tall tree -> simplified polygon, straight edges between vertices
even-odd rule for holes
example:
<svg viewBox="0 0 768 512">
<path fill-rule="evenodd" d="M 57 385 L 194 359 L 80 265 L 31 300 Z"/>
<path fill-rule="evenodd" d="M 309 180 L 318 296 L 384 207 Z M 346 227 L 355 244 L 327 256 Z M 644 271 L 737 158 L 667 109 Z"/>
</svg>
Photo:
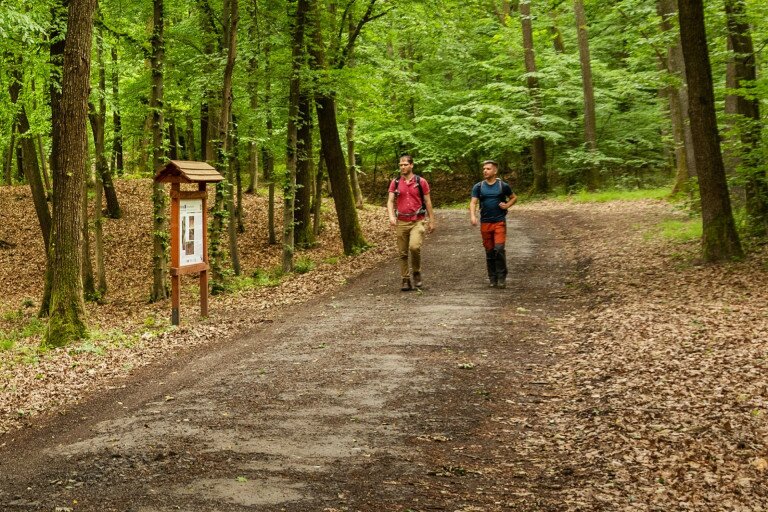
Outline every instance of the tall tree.
<svg viewBox="0 0 768 512">
<path fill-rule="evenodd" d="M 152 87 L 150 105 L 152 124 L 152 167 L 155 171 L 161 166 L 165 158 L 163 139 L 163 88 L 165 51 L 164 42 L 164 0 L 153 0 L 153 31 L 151 39 L 151 53 Z M 153 281 L 150 296 L 152 302 L 168 299 L 170 292 L 167 279 L 168 271 L 167 238 L 166 194 L 162 184 L 153 182 L 152 187 L 152 202 L 153 206 L 152 227 L 152 241 Z"/>
<path fill-rule="evenodd" d="M 59 117 L 52 120 L 60 128 L 53 133 L 60 137 L 58 152 L 54 154 L 55 164 L 53 186 L 53 246 L 50 315 L 45 341 L 47 346 L 61 346 L 69 342 L 83 337 L 86 333 L 81 276 L 80 272 L 82 211 L 80 206 L 83 200 L 87 154 L 87 119 L 93 23 L 93 15 L 97 0 L 69 0 L 66 38 L 64 47 Z"/>
<path fill-rule="evenodd" d="M 347 101 L 347 121 L 346 128 L 347 156 L 351 187 L 354 195 L 356 207 L 360 209 L 363 208 L 363 196 L 359 181 L 358 168 L 355 151 L 355 132 L 354 101 Z M 354 47 L 349 51 L 348 66 L 350 68 L 355 66 L 354 51 Z M 352 33 L 355 27 L 353 17 L 348 17 L 348 32 Z"/>
<path fill-rule="evenodd" d="M 295 244 L 302 249 L 315 245 L 315 236 L 312 225 L 311 218 L 312 196 L 314 175 L 313 140 L 312 134 L 313 129 L 311 105 L 312 101 L 310 92 L 302 88 L 299 100 L 297 140 L 297 189 L 295 194 L 294 217 L 294 235 Z"/>
<path fill-rule="evenodd" d="M 519 7 L 521 19 L 523 38 L 524 57 L 527 85 L 531 99 L 531 113 L 534 120 L 534 129 L 538 130 L 540 126 L 538 119 L 541 115 L 542 111 L 533 40 L 533 34 L 530 4 L 530 0 L 521 0 Z M 542 135 L 538 134 L 533 137 L 531 144 L 532 161 L 534 178 L 533 187 L 535 193 L 549 193 L 549 188 L 547 176 L 545 139 Z"/>
<path fill-rule="evenodd" d="M 256 46 L 251 52 L 248 62 L 248 67 L 250 84 L 249 88 L 250 102 L 250 107 L 253 112 L 256 112 L 259 106 L 258 97 L 258 76 L 259 66 L 258 55 L 260 48 L 261 39 L 259 17 L 259 9 L 258 0 L 251 0 L 248 10 L 250 21 L 249 33 L 251 40 L 251 44 Z M 248 143 L 248 168 L 249 182 L 245 193 L 252 194 L 257 193 L 258 185 L 258 159 L 259 148 L 256 139 L 256 123 L 251 123 L 251 127 L 250 139 Z"/>
<path fill-rule="evenodd" d="M 339 134 L 336 113 L 336 95 L 334 91 L 323 88 L 315 93 L 315 99 L 322 151 L 331 185 L 331 191 L 335 204 L 342 242 L 345 254 L 351 254 L 367 246 L 358 219 L 346 164 Z M 339 39 L 331 39 L 330 49 L 339 48 L 333 55 L 329 63 L 326 59 L 326 45 L 324 40 L 318 0 L 313 1 L 313 43 L 311 47 L 314 68 L 322 75 L 327 76 L 331 68 L 338 70 L 345 67 L 348 58 L 363 27 L 371 21 L 384 15 L 387 11 L 377 14 L 373 13 L 377 0 L 369 0 L 364 13 L 354 25 L 353 31 L 347 34 L 346 44 L 342 45 Z M 344 16 L 351 15 L 351 9 L 346 9 Z M 344 26 L 346 19 L 342 19 L 340 26 Z"/>
<path fill-rule="evenodd" d="M 689 95 L 689 111 L 699 183 L 703 226 L 702 247 L 705 260 L 716 261 L 737 258 L 743 254 L 732 213 L 721 149 L 714 105 L 714 94 L 704 19 L 703 0 L 678 0 L 679 24 Z"/>
<path fill-rule="evenodd" d="M 106 200 L 107 210 L 107 216 L 114 219 L 120 218 L 122 214 L 114 183 L 112 171 L 107 163 L 105 150 L 106 110 L 106 66 L 104 56 L 104 48 L 103 23 L 99 20 L 96 39 L 97 48 L 98 81 L 96 90 L 98 109 L 90 108 L 92 129 L 95 145 L 98 141 L 96 149 L 96 163 L 95 170 Z M 100 19 L 101 15 L 98 9 L 96 14 Z M 100 139 L 96 139 L 97 131 Z"/>
<path fill-rule="evenodd" d="M 29 185 L 47 255 L 50 245 L 51 216 L 48 206 L 45 188 L 42 180 L 37 158 L 35 143 L 30 132 L 30 125 L 25 106 L 19 99 L 22 87 L 21 61 L 19 61 L 12 74 L 9 90 L 11 103 L 17 106 L 16 120 L 15 125 L 20 133 L 19 142 L 22 152 L 22 165 L 25 179 Z"/>
<path fill-rule="evenodd" d="M 271 56 L 271 46 L 268 41 L 265 47 L 264 62 L 265 60 L 265 93 L 264 97 L 265 113 L 266 117 L 265 124 L 267 140 L 262 146 L 261 151 L 264 176 L 268 183 L 268 242 L 271 246 L 277 243 L 275 228 L 275 170 L 274 166 L 275 158 L 273 150 L 268 141 L 272 139 L 274 127 L 273 122 L 273 117 L 271 105 L 272 96 L 271 91 L 271 71 L 272 67 Z"/>
<path fill-rule="evenodd" d="M 105 295 L 107 287 L 104 259 L 102 203 L 105 187 L 112 190 L 107 192 L 107 208 L 109 212 L 109 194 L 113 194 L 116 208 L 113 214 L 121 215 L 107 159 L 105 139 L 107 107 L 106 102 L 106 69 L 104 57 L 104 47 L 103 26 L 99 25 L 96 39 L 97 47 L 98 83 L 96 90 L 98 107 L 91 103 L 89 113 L 92 134 L 94 142 L 95 166 L 94 231 L 94 255 L 96 263 L 96 274 L 94 294 L 97 301 Z"/>
<path fill-rule="evenodd" d="M 657 0 L 657 11 L 661 18 L 661 28 L 663 33 L 670 33 L 673 37 L 666 54 L 665 67 L 671 81 L 666 88 L 674 145 L 675 162 L 676 172 L 672 193 L 684 192 L 688 187 L 688 180 L 696 174 L 691 134 L 690 124 L 686 122 L 688 118 L 688 97 L 681 43 L 678 30 L 673 25 L 673 20 L 677 14 L 677 5 L 676 0 Z"/>
<path fill-rule="evenodd" d="M 235 226 L 230 223 L 236 222 L 233 197 L 232 176 L 228 169 L 228 149 L 229 132 L 232 104 L 232 83 L 237 51 L 237 28 L 239 20 L 239 5 L 237 0 L 224 0 L 222 15 L 223 29 L 219 46 L 220 52 L 226 52 L 222 83 L 218 102 L 209 101 L 209 130 L 212 137 L 207 141 L 214 155 L 216 168 L 226 179 L 216 185 L 214 212 L 214 221 L 210 231 L 211 278 L 212 293 L 218 293 L 225 289 L 223 268 L 224 254 L 221 248 L 221 240 L 224 216 L 228 216 L 231 227 L 228 232 L 229 240 L 230 259 L 235 265 L 235 270 L 239 270 L 239 258 L 237 252 L 236 233 Z M 213 14 L 207 2 L 202 2 L 208 11 L 209 24 L 213 25 Z"/>
<path fill-rule="evenodd" d="M 597 149 L 597 137 L 594 90 L 592 75 L 588 27 L 583 0 L 574 0 L 574 8 L 578 38 L 579 53 L 583 90 L 584 116 L 584 137 L 587 150 L 594 153 Z M 586 184 L 589 190 L 597 189 L 599 182 L 598 169 L 593 165 L 589 165 L 586 171 Z"/>
<path fill-rule="evenodd" d="M 111 49 L 112 76 L 111 74 L 113 102 L 113 130 L 112 163 L 113 169 L 118 175 L 122 174 L 124 167 L 123 138 L 122 127 L 122 118 L 120 108 L 119 81 L 119 72 L 117 42 Z"/>
<path fill-rule="evenodd" d="M 764 236 L 768 231 L 768 184 L 760 145 L 762 136 L 762 124 L 760 116 L 759 98 L 750 94 L 744 85 L 754 83 L 757 77 L 756 68 L 756 59 L 749 24 L 746 18 L 746 8 L 744 0 L 725 0 L 725 7 L 729 44 L 733 51 L 731 71 L 733 75 L 733 91 L 728 92 L 733 108 L 733 113 L 741 119 L 737 127 L 743 148 L 744 156 L 742 160 L 745 176 L 746 207 L 749 226 L 754 235 Z"/>
<path fill-rule="evenodd" d="M 304 39 L 306 19 L 309 6 L 307 0 L 297 0 L 289 3 L 289 7 L 295 3 L 292 14 L 288 14 L 291 20 L 291 71 L 289 87 L 286 160 L 286 175 L 284 180 L 283 189 L 284 206 L 283 211 L 283 251 L 282 268 L 285 273 L 293 270 L 294 240 L 294 210 L 298 153 L 297 149 L 299 114 L 299 105 L 301 94 L 301 73 L 303 65 L 305 43 Z"/>
<path fill-rule="evenodd" d="M 226 42 L 227 54 L 223 80 L 222 101 L 222 114 L 220 125 L 219 139 L 221 145 L 219 149 L 219 159 L 220 165 L 226 165 L 227 169 L 226 176 L 228 220 L 228 231 L 229 253 L 233 271 L 235 275 L 240 275 L 240 269 L 239 254 L 237 244 L 237 216 L 235 208 L 234 185 L 238 169 L 233 164 L 233 159 L 228 158 L 227 154 L 230 149 L 226 143 L 231 140 L 236 143 L 236 135 L 230 136 L 230 131 L 234 132 L 234 127 L 230 130 L 230 122 L 232 118 L 232 105 L 233 101 L 232 84 L 237 51 L 237 29 L 239 21 L 239 5 L 238 0 L 226 0 L 225 5 L 225 15 L 224 20 L 227 24 L 224 33 Z"/>
</svg>

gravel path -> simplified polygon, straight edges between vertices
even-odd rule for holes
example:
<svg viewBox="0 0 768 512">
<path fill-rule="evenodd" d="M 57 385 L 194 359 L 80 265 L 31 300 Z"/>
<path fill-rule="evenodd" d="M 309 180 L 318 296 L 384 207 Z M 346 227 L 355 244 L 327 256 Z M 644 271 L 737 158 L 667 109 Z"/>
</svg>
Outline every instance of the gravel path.
<svg viewBox="0 0 768 512">
<path fill-rule="evenodd" d="M 0 510 L 54 510 L 164 512 L 173 510 L 208 511 L 462 510 L 557 509 L 557 476 L 547 474 L 525 449 L 527 431 L 541 428 L 539 410 L 551 397 L 551 384 L 541 379 L 556 356 L 550 324 L 578 306 L 578 287 L 565 285 L 577 272 L 560 254 L 554 233 L 559 219 L 521 209 L 509 219 L 508 259 L 512 273 L 507 290 L 487 289 L 484 278 L 484 256 L 477 230 L 469 227 L 465 211 L 439 211 L 438 229 L 426 242 L 424 252 L 424 290 L 400 293 L 397 262 L 391 261 L 361 276 L 333 296 L 320 296 L 306 304 L 282 310 L 278 320 L 264 325 L 242 337 L 187 351 L 178 358 L 140 370 L 121 388 L 97 395 L 60 416 L 41 420 L 37 427 L 0 437 Z"/>
</svg>

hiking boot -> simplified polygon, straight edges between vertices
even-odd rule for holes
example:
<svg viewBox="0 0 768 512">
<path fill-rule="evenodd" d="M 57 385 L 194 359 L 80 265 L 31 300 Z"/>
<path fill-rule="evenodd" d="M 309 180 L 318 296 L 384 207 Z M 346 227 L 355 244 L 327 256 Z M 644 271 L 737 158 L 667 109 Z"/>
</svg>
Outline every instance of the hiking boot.
<svg viewBox="0 0 768 512">
<path fill-rule="evenodd" d="M 489 283 L 489 287 L 492 288 L 496 288 L 498 284 L 497 283 L 496 281 L 491 280 Z"/>
<path fill-rule="evenodd" d="M 402 282 L 401 291 L 409 291 L 413 288 L 411 286 L 411 282 L 410 278 L 403 278 Z"/>
<path fill-rule="evenodd" d="M 506 288 L 506 282 L 503 280 L 499 280 L 497 284 L 496 285 L 497 288 L 502 289 Z"/>
<path fill-rule="evenodd" d="M 422 284 L 422 280 L 420 272 L 414 272 L 413 275 L 413 283 L 416 288 L 421 288 L 423 283 Z"/>
</svg>

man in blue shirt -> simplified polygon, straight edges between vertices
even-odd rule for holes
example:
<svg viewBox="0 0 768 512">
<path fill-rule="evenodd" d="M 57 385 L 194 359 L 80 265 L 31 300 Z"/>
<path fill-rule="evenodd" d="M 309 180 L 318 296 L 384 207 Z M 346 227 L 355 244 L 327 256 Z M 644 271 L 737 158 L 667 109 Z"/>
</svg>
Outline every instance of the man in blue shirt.
<svg viewBox="0 0 768 512">
<path fill-rule="evenodd" d="M 506 216 L 509 208 L 516 203 L 517 197 L 509 185 L 497 178 L 498 170 L 498 163 L 492 160 L 485 160 L 483 164 L 483 174 L 484 180 L 474 185 L 470 205 L 470 221 L 473 226 L 478 226 L 477 208 L 480 207 L 480 220 L 482 241 L 486 252 L 486 261 L 490 287 L 506 288 L 507 269 L 505 251 L 506 229 Z"/>
</svg>

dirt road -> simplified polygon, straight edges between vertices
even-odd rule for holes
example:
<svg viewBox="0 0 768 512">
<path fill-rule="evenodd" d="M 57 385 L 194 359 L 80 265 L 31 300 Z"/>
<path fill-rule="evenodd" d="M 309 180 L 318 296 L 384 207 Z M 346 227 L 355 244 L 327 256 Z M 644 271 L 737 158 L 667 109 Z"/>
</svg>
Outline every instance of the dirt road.
<svg viewBox="0 0 768 512">
<path fill-rule="evenodd" d="M 511 275 L 507 290 L 487 289 L 484 278 L 484 256 L 477 231 L 469 226 L 464 211 L 439 211 L 437 231 L 427 240 L 424 252 L 424 290 L 401 293 L 395 260 L 358 278 L 333 296 L 320 296 L 239 339 L 218 343 L 137 372 L 119 389 L 95 397 L 64 414 L 41 422 L 39 427 L 0 437 L 0 510 L 137 511 L 404 511 L 557 510 L 557 488 L 566 476 L 544 471 L 528 433 L 542 428 L 541 407 L 553 396 L 543 374 L 554 357 L 557 341 L 551 330 L 552 322 L 578 306 L 578 287 L 570 286 L 578 271 L 558 251 L 557 219 L 522 210 L 509 220 L 508 253 Z"/>
</svg>

